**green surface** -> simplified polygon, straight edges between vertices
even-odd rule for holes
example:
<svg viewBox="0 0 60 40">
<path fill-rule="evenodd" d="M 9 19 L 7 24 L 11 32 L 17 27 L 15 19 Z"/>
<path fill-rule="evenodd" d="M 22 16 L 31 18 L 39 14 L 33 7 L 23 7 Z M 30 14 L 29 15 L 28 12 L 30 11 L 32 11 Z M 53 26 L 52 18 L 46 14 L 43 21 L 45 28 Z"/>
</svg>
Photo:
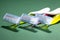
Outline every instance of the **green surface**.
<svg viewBox="0 0 60 40">
<path fill-rule="evenodd" d="M 15 32 L 2 28 L 1 27 L 2 26 L 8 26 L 12 24 L 10 23 L 9 23 L 3 20 L 3 17 L 5 13 L 12 13 L 12 14 L 20 16 L 22 13 L 30 13 L 28 12 L 39 10 L 46 7 L 50 7 L 52 11 L 53 10 L 59 7 L 60 7 L 60 0 L 0 0 L 0 35 L 0 40 L 60 40 L 60 23 L 59 23 L 55 25 L 53 25 L 49 27 L 50 31 L 53 31 L 51 33 L 47 33 L 43 31 L 36 29 L 34 30 L 38 31 L 36 33 L 26 30 L 22 30 L 24 29 L 16 28 L 20 31 L 19 32 Z"/>
</svg>

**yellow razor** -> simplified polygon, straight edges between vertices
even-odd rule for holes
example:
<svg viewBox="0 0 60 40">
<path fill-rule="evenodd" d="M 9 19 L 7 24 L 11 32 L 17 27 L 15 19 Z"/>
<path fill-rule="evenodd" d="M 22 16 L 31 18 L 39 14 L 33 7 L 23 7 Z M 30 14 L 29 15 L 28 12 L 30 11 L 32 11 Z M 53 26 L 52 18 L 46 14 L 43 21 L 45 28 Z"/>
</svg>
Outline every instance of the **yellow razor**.
<svg viewBox="0 0 60 40">
<path fill-rule="evenodd" d="M 54 16 L 51 22 L 51 24 L 54 24 L 60 21 L 60 14 L 56 14 L 58 15 Z"/>
</svg>

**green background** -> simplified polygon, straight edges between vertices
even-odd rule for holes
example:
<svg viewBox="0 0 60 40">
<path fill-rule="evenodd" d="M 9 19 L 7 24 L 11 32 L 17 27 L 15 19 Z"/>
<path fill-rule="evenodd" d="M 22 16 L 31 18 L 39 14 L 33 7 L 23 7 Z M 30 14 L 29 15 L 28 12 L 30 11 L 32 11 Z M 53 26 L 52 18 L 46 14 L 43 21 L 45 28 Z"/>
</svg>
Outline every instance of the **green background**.
<svg viewBox="0 0 60 40">
<path fill-rule="evenodd" d="M 2 26 L 8 26 L 12 24 L 10 23 L 9 23 L 3 20 L 3 17 L 5 13 L 12 13 L 12 14 L 20 16 L 22 13 L 28 13 L 32 11 L 36 11 L 46 7 L 50 7 L 52 11 L 53 10 L 59 7 L 60 7 L 60 0 L 0 0 L 0 35 L 0 40 L 60 40 L 60 23 L 59 23 L 55 25 L 50 26 L 49 29 L 49 30 L 53 32 L 49 33 L 47 33 L 43 31 L 36 29 L 38 31 L 36 33 L 28 31 L 29 30 L 25 30 L 18 28 L 19 32 L 15 32 L 2 28 L 1 27 Z"/>
</svg>

